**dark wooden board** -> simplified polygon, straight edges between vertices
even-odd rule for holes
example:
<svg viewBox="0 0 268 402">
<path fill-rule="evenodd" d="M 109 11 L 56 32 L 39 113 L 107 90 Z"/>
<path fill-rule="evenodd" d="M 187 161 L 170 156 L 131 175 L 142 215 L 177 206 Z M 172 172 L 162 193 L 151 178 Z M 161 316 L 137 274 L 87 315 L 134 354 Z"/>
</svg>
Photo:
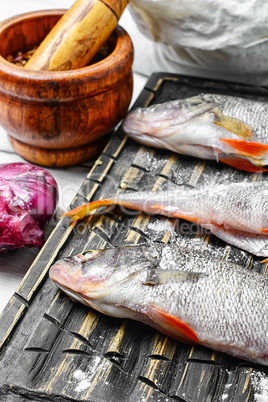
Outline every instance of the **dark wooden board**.
<svg viewBox="0 0 268 402">
<path fill-rule="evenodd" d="M 116 208 L 101 214 L 97 213 L 70 227 L 67 217 L 60 221 L 42 249 L 1 316 L 0 321 L 0 400 L 8 402 L 35 401 L 55 401 L 134 402 L 138 401 L 181 402 L 257 402 L 267 395 L 268 369 L 202 347 L 183 344 L 165 336 L 145 325 L 128 320 L 112 319 L 72 301 L 60 291 L 48 277 L 49 268 L 54 261 L 61 257 L 90 249 L 156 240 L 183 245 L 204 250 L 218 258 L 236 262 L 248 269 L 257 270 L 267 276 L 267 266 L 247 252 L 231 247 L 198 227 L 194 229 L 181 220 L 169 220 L 162 217 L 135 213 L 127 214 Z M 85 180 L 73 201 L 70 209 L 85 202 L 113 194 L 119 191 L 163 189 L 185 183 L 200 187 L 205 183 L 220 183 L 247 180 L 261 180 L 267 177 L 235 170 L 224 165 L 174 154 L 167 151 L 146 148 L 127 138 L 119 127 Z M 268 89 L 167 74 L 155 73 L 149 80 L 134 107 L 190 96 L 202 92 L 224 93 L 268 101 Z"/>
</svg>

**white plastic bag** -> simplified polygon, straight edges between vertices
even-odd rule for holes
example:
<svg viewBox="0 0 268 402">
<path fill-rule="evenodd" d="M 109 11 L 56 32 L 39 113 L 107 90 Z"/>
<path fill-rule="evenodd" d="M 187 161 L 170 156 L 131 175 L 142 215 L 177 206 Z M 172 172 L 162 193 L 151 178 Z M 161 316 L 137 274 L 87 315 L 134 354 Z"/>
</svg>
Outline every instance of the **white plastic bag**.
<svg viewBox="0 0 268 402">
<path fill-rule="evenodd" d="M 268 0 L 132 0 L 129 5 L 129 10 L 141 33 L 152 41 L 152 50 L 150 56 L 151 71 L 161 70 L 175 72 L 186 73 L 214 78 L 220 78 L 264 85 L 268 85 Z"/>
<path fill-rule="evenodd" d="M 213 50 L 220 49 L 230 46 L 248 47 L 260 42 L 268 40 L 268 2 L 265 0 L 205 0 L 132 0 L 130 4 L 134 18 L 142 32 L 147 36 L 157 42 L 161 42 L 167 45 L 189 47 L 206 50 Z"/>
</svg>

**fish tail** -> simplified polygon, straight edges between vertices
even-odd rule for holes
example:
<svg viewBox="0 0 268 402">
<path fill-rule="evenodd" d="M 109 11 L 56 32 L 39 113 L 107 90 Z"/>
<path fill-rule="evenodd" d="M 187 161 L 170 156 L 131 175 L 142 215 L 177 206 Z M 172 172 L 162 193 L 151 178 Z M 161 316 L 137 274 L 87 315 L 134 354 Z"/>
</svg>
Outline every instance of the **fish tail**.
<svg viewBox="0 0 268 402">
<path fill-rule="evenodd" d="M 100 199 L 102 200 L 93 201 L 91 202 L 78 207 L 65 213 L 62 217 L 68 216 L 70 218 L 75 221 L 81 220 L 82 219 L 91 212 L 101 207 L 106 206 L 113 205 L 114 203 L 115 202 L 109 199 Z"/>
</svg>

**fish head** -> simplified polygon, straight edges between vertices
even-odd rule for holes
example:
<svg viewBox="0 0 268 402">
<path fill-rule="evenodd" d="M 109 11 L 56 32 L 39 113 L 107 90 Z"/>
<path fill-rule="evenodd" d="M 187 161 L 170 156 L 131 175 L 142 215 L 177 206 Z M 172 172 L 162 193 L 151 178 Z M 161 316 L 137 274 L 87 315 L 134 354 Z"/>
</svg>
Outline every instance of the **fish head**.
<svg viewBox="0 0 268 402">
<path fill-rule="evenodd" d="M 170 306 L 174 304 L 174 297 L 166 293 L 172 282 L 179 283 L 197 281 L 199 273 L 176 271 L 170 271 L 168 261 L 161 268 L 161 261 L 163 257 L 167 260 L 167 255 L 163 254 L 164 245 L 145 245 L 129 246 L 100 250 L 90 250 L 73 257 L 67 257 L 56 262 L 50 269 L 50 278 L 67 294 L 73 299 L 82 303 L 102 313 L 113 317 L 134 319 L 150 325 L 168 335 L 185 342 L 197 342 L 198 338 L 195 332 L 179 318 L 169 313 Z M 165 307 L 155 305 L 158 292 L 161 300 L 166 295 Z M 159 290 L 159 286 L 166 288 Z"/>
<path fill-rule="evenodd" d="M 130 112 L 128 114 L 123 123 L 123 129 L 130 137 L 140 142 L 149 146 L 160 147 L 164 147 L 164 143 L 167 138 L 194 124 L 198 124 L 211 119 L 209 111 L 214 107 L 209 98 L 201 95 L 185 99 L 179 99 L 143 108 L 137 108 Z"/>
<path fill-rule="evenodd" d="M 94 250 L 87 250 L 77 255 L 63 258 L 55 262 L 51 267 L 49 273 L 50 277 L 58 286 L 62 290 L 75 301 L 81 302 L 107 314 L 104 307 L 105 301 L 110 298 L 115 291 L 136 275 L 157 263 L 160 258 L 160 252 L 156 247 L 144 245 L 139 245 L 135 246 L 129 246 L 106 249 Z"/>
</svg>

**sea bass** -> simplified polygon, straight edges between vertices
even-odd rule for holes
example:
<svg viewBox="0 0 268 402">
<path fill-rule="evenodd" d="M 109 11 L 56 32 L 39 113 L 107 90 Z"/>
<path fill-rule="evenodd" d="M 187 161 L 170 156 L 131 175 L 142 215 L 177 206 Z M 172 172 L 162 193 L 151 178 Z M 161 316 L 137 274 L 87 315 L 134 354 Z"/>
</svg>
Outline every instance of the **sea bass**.
<svg viewBox="0 0 268 402">
<path fill-rule="evenodd" d="M 160 243 L 149 245 L 137 245 L 106 249 L 85 251 L 81 254 L 59 260 L 50 268 L 49 277 L 68 295 L 73 299 L 91 307 L 106 315 L 121 318 L 128 318 L 140 321 L 151 326 L 169 336 L 183 342 L 200 344 L 209 348 L 261 364 L 268 365 L 268 280 L 264 275 L 254 272 L 235 264 L 218 260 L 176 245 L 167 245 Z"/>
<path fill-rule="evenodd" d="M 190 98 L 171 101 L 145 108 L 138 108 L 130 112 L 123 123 L 123 128 L 126 133 L 135 140 L 145 145 L 160 148 L 165 148 L 175 152 L 200 158 L 220 161 L 236 168 L 252 172 L 266 171 L 264 167 L 268 164 L 268 104 L 242 98 L 213 94 L 201 94 Z"/>
<path fill-rule="evenodd" d="M 178 187 L 165 191 L 150 191 L 140 192 L 120 193 L 110 197 L 85 204 L 70 211 L 64 215 L 76 220 L 81 219 L 91 211 L 99 207 L 116 204 L 128 208 L 141 211 L 152 214 L 159 214 L 174 218 L 182 218 L 208 229 L 215 235 L 226 242 L 249 252 L 257 256 L 268 257 L 268 181 L 258 181 L 256 182 L 244 182 L 228 184 L 222 184 L 204 187 L 198 189 L 189 187 Z"/>
</svg>

